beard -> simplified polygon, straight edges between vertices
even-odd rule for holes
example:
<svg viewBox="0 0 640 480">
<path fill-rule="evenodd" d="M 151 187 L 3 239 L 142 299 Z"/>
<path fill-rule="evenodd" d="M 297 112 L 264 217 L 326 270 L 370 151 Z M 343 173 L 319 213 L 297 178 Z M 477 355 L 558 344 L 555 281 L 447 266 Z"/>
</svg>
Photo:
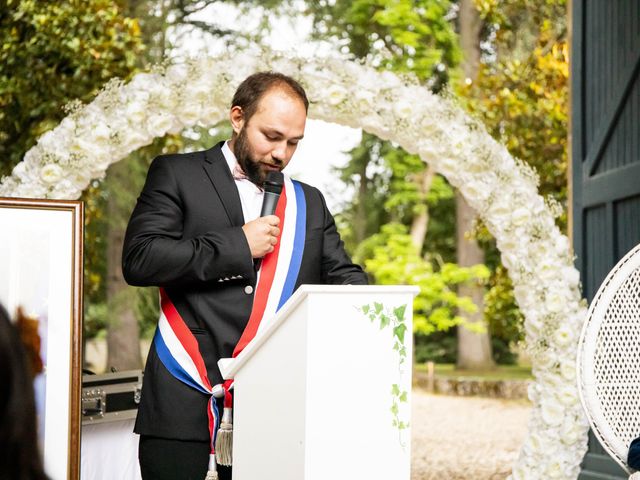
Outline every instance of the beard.
<svg viewBox="0 0 640 480">
<path fill-rule="evenodd" d="M 234 148 L 234 153 L 239 165 L 249 180 L 259 187 L 263 186 L 265 178 L 265 174 L 260 167 L 259 161 L 255 159 L 244 128 L 242 128 L 235 141 Z"/>
<path fill-rule="evenodd" d="M 260 160 L 255 156 L 254 151 L 244 128 L 240 130 L 234 144 L 234 154 L 240 167 L 248 179 L 257 186 L 262 188 L 267 175 L 267 170 L 261 166 Z M 272 158 L 268 163 L 282 170 L 284 164 L 282 160 Z"/>
</svg>

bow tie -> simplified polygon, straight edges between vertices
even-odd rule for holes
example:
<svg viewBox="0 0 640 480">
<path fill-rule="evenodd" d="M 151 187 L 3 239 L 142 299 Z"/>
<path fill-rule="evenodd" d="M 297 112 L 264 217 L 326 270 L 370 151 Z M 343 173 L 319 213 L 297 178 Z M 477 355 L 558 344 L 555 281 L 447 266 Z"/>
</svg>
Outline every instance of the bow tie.
<svg viewBox="0 0 640 480">
<path fill-rule="evenodd" d="M 247 176 L 239 165 L 240 164 L 236 164 L 232 172 L 232 177 L 236 180 L 248 180 Z"/>
</svg>

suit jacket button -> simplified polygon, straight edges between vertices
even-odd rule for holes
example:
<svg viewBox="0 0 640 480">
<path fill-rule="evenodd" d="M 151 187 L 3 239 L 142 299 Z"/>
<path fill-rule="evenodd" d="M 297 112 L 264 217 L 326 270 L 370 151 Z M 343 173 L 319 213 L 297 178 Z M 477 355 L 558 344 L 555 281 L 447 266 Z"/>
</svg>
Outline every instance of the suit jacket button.
<svg viewBox="0 0 640 480">
<path fill-rule="evenodd" d="M 251 285 L 247 285 L 244 289 L 244 292 L 248 295 L 252 294 L 254 290 L 252 286 Z"/>
</svg>

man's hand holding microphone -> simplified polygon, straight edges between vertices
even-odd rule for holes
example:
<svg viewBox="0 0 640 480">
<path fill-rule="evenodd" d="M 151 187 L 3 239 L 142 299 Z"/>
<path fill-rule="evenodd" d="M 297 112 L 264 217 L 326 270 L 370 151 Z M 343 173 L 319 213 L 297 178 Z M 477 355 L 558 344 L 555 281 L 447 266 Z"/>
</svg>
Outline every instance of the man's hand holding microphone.
<svg viewBox="0 0 640 480">
<path fill-rule="evenodd" d="M 265 192 L 260 217 L 247 223 L 242 227 L 248 242 L 250 248 L 251 254 L 254 259 L 260 259 L 269 253 L 273 251 L 277 243 L 280 232 L 279 224 L 281 220 L 274 214 L 283 186 L 284 180 L 282 172 L 269 172 L 264 183 L 264 188 Z M 256 270 L 260 265 L 260 260 L 256 261 Z"/>
</svg>

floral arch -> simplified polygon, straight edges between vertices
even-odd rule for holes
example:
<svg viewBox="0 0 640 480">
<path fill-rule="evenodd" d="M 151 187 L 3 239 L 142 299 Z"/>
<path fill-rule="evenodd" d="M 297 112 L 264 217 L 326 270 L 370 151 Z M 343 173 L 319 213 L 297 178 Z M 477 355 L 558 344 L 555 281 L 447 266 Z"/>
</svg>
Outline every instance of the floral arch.
<svg viewBox="0 0 640 480">
<path fill-rule="evenodd" d="M 406 151 L 418 154 L 462 193 L 495 237 L 515 289 L 516 298 L 524 314 L 527 341 L 531 348 L 535 380 L 528 392 L 533 405 L 528 434 L 512 471 L 512 479 L 577 478 L 586 446 L 588 426 L 577 394 L 575 360 L 578 337 L 586 312 L 568 240 L 553 223 L 558 207 L 547 203 L 537 192 L 537 177 L 530 167 L 511 157 L 505 147 L 494 141 L 481 125 L 450 100 L 433 94 L 413 81 L 340 58 L 305 59 L 265 52 L 256 56 L 248 53 L 191 59 L 136 75 L 128 84 L 112 80 L 89 105 L 76 107 L 57 127 L 43 135 L 9 176 L 0 181 L 0 196 L 77 199 L 92 179 L 103 177 L 108 166 L 167 133 L 175 133 L 194 125 L 212 126 L 227 117 L 228 102 L 240 81 L 254 71 L 270 69 L 290 74 L 302 82 L 311 100 L 310 117 L 362 129 L 401 145 Z"/>
</svg>

